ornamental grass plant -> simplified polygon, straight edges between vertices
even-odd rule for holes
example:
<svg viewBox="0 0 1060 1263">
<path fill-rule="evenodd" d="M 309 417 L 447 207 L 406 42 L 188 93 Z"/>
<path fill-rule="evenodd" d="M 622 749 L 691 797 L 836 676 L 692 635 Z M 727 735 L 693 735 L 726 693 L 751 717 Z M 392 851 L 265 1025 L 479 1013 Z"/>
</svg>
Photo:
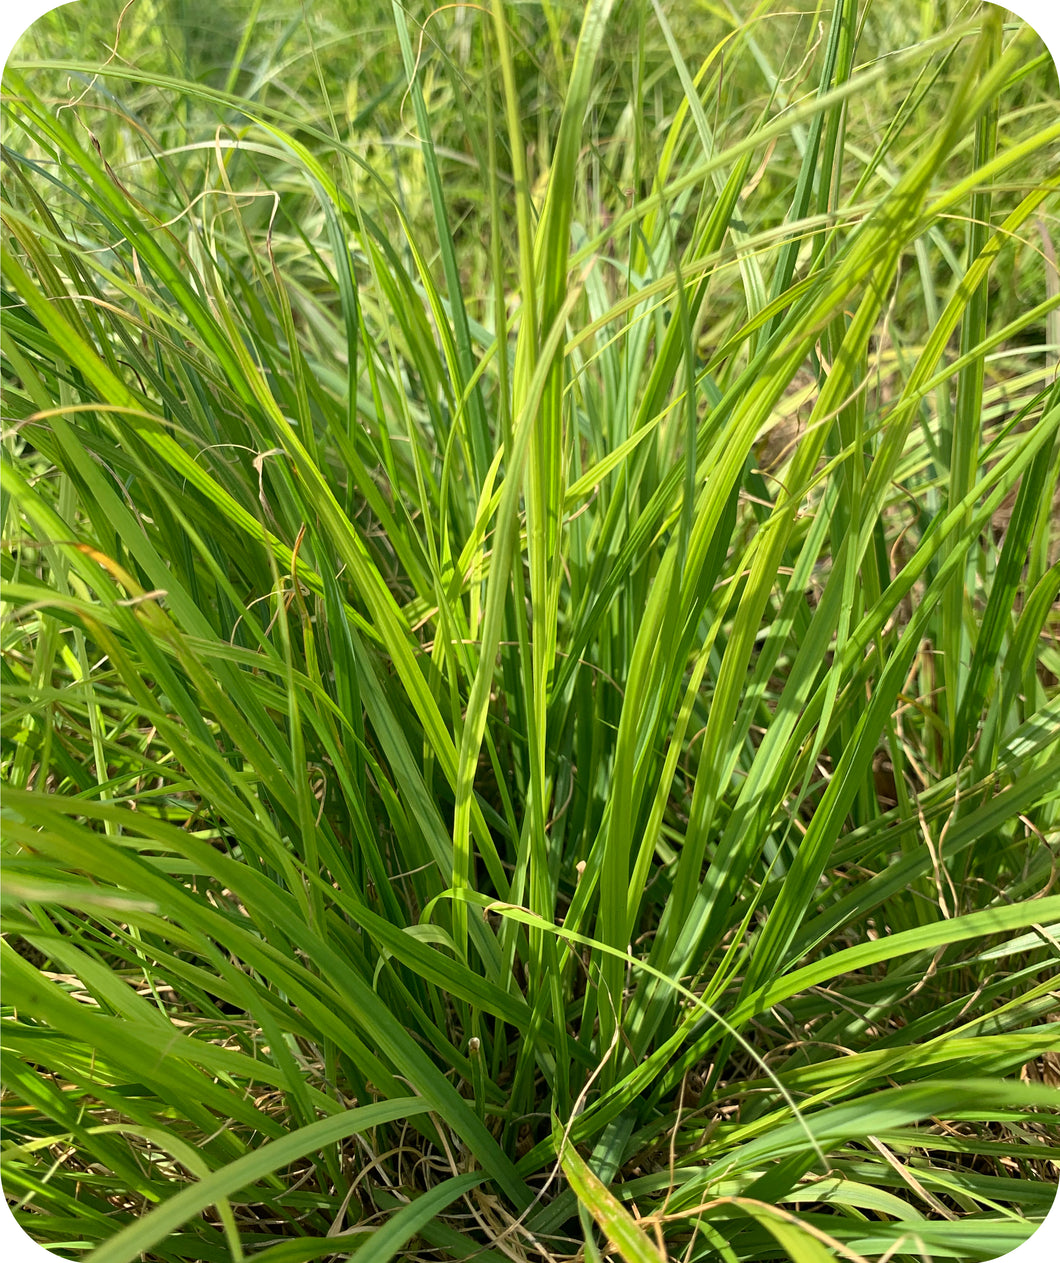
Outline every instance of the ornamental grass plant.
<svg viewBox="0 0 1060 1263">
<path fill-rule="evenodd" d="M 100 1263 L 300 1263 L 310 1260 L 590 1263 L 989 1260 L 1027 1239 L 1052 1202 L 1060 1169 L 1057 965 L 1060 948 L 1060 385 L 1060 129 L 1056 69 L 1035 34 L 999 8 L 893 0 L 798 7 L 644 0 L 443 5 L 215 0 L 103 0 L 54 10 L 25 36 L 3 79 L 2 633 L 4 1189 L 25 1232 L 65 1257 Z"/>
</svg>

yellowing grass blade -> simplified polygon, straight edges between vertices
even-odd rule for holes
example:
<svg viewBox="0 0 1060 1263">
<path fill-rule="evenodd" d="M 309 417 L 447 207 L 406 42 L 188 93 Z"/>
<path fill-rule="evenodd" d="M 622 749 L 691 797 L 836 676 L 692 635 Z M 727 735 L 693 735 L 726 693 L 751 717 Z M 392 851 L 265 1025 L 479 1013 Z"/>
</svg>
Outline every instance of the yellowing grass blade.
<svg viewBox="0 0 1060 1263">
<path fill-rule="evenodd" d="M 606 1235 L 612 1245 L 628 1263 L 665 1263 L 665 1257 L 638 1225 L 631 1215 L 582 1159 L 565 1135 L 561 1141 L 560 1161 L 571 1187 Z"/>
</svg>

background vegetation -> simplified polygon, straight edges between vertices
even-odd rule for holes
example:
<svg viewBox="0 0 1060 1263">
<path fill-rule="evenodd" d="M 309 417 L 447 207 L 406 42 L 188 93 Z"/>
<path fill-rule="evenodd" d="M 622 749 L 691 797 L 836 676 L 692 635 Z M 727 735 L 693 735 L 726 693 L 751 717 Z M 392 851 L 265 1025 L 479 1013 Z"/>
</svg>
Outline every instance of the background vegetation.
<svg viewBox="0 0 1060 1263">
<path fill-rule="evenodd" d="M 3 410 L 4 1185 L 28 1234 L 66 1255 L 100 1262 L 246 1260 L 771 1260 L 992 1258 L 1024 1240 L 1052 1201 L 1060 1160 L 1056 1125 L 1060 671 L 1057 74 L 1034 35 L 991 6 L 888 3 L 741 7 L 646 0 L 445 5 L 108 0 L 58 9 L 27 34 L 4 79 Z"/>
</svg>

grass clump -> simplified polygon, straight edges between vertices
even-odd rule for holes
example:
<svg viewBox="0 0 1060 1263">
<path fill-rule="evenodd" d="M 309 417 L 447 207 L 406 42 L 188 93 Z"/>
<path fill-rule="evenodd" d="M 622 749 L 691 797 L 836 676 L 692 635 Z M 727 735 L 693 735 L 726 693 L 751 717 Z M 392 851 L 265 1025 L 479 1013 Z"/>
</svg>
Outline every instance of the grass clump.
<svg viewBox="0 0 1060 1263">
<path fill-rule="evenodd" d="M 737 12 L 661 3 L 346 7 L 139 2 L 48 14 L 5 73 L 3 611 L 5 1189 L 34 1239 L 92 1263 L 428 1259 L 987 1259 L 1026 1239 L 1051 1202 L 1060 1154 L 1055 1128 L 1059 713 L 1056 73 L 1033 34 L 988 5 L 941 20 L 934 5 Z"/>
</svg>

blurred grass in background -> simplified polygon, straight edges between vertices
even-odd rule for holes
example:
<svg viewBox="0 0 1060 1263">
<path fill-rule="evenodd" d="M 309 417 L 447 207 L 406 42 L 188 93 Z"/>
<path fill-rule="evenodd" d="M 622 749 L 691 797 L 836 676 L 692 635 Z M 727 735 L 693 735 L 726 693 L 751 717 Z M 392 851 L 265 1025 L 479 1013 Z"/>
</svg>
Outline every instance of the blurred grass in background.
<svg viewBox="0 0 1060 1263">
<path fill-rule="evenodd" d="M 427 7 L 135 2 L 56 9 L 27 33 L 4 77 L 3 413 L 4 1187 L 29 1235 L 68 1256 L 120 1260 L 503 1259 L 988 1259 L 1026 1239 L 1051 1203 L 1058 1171 L 1056 995 L 1060 628 L 1056 71 L 1035 36 L 997 9 L 892 2 L 794 11 L 648 2 Z"/>
</svg>

